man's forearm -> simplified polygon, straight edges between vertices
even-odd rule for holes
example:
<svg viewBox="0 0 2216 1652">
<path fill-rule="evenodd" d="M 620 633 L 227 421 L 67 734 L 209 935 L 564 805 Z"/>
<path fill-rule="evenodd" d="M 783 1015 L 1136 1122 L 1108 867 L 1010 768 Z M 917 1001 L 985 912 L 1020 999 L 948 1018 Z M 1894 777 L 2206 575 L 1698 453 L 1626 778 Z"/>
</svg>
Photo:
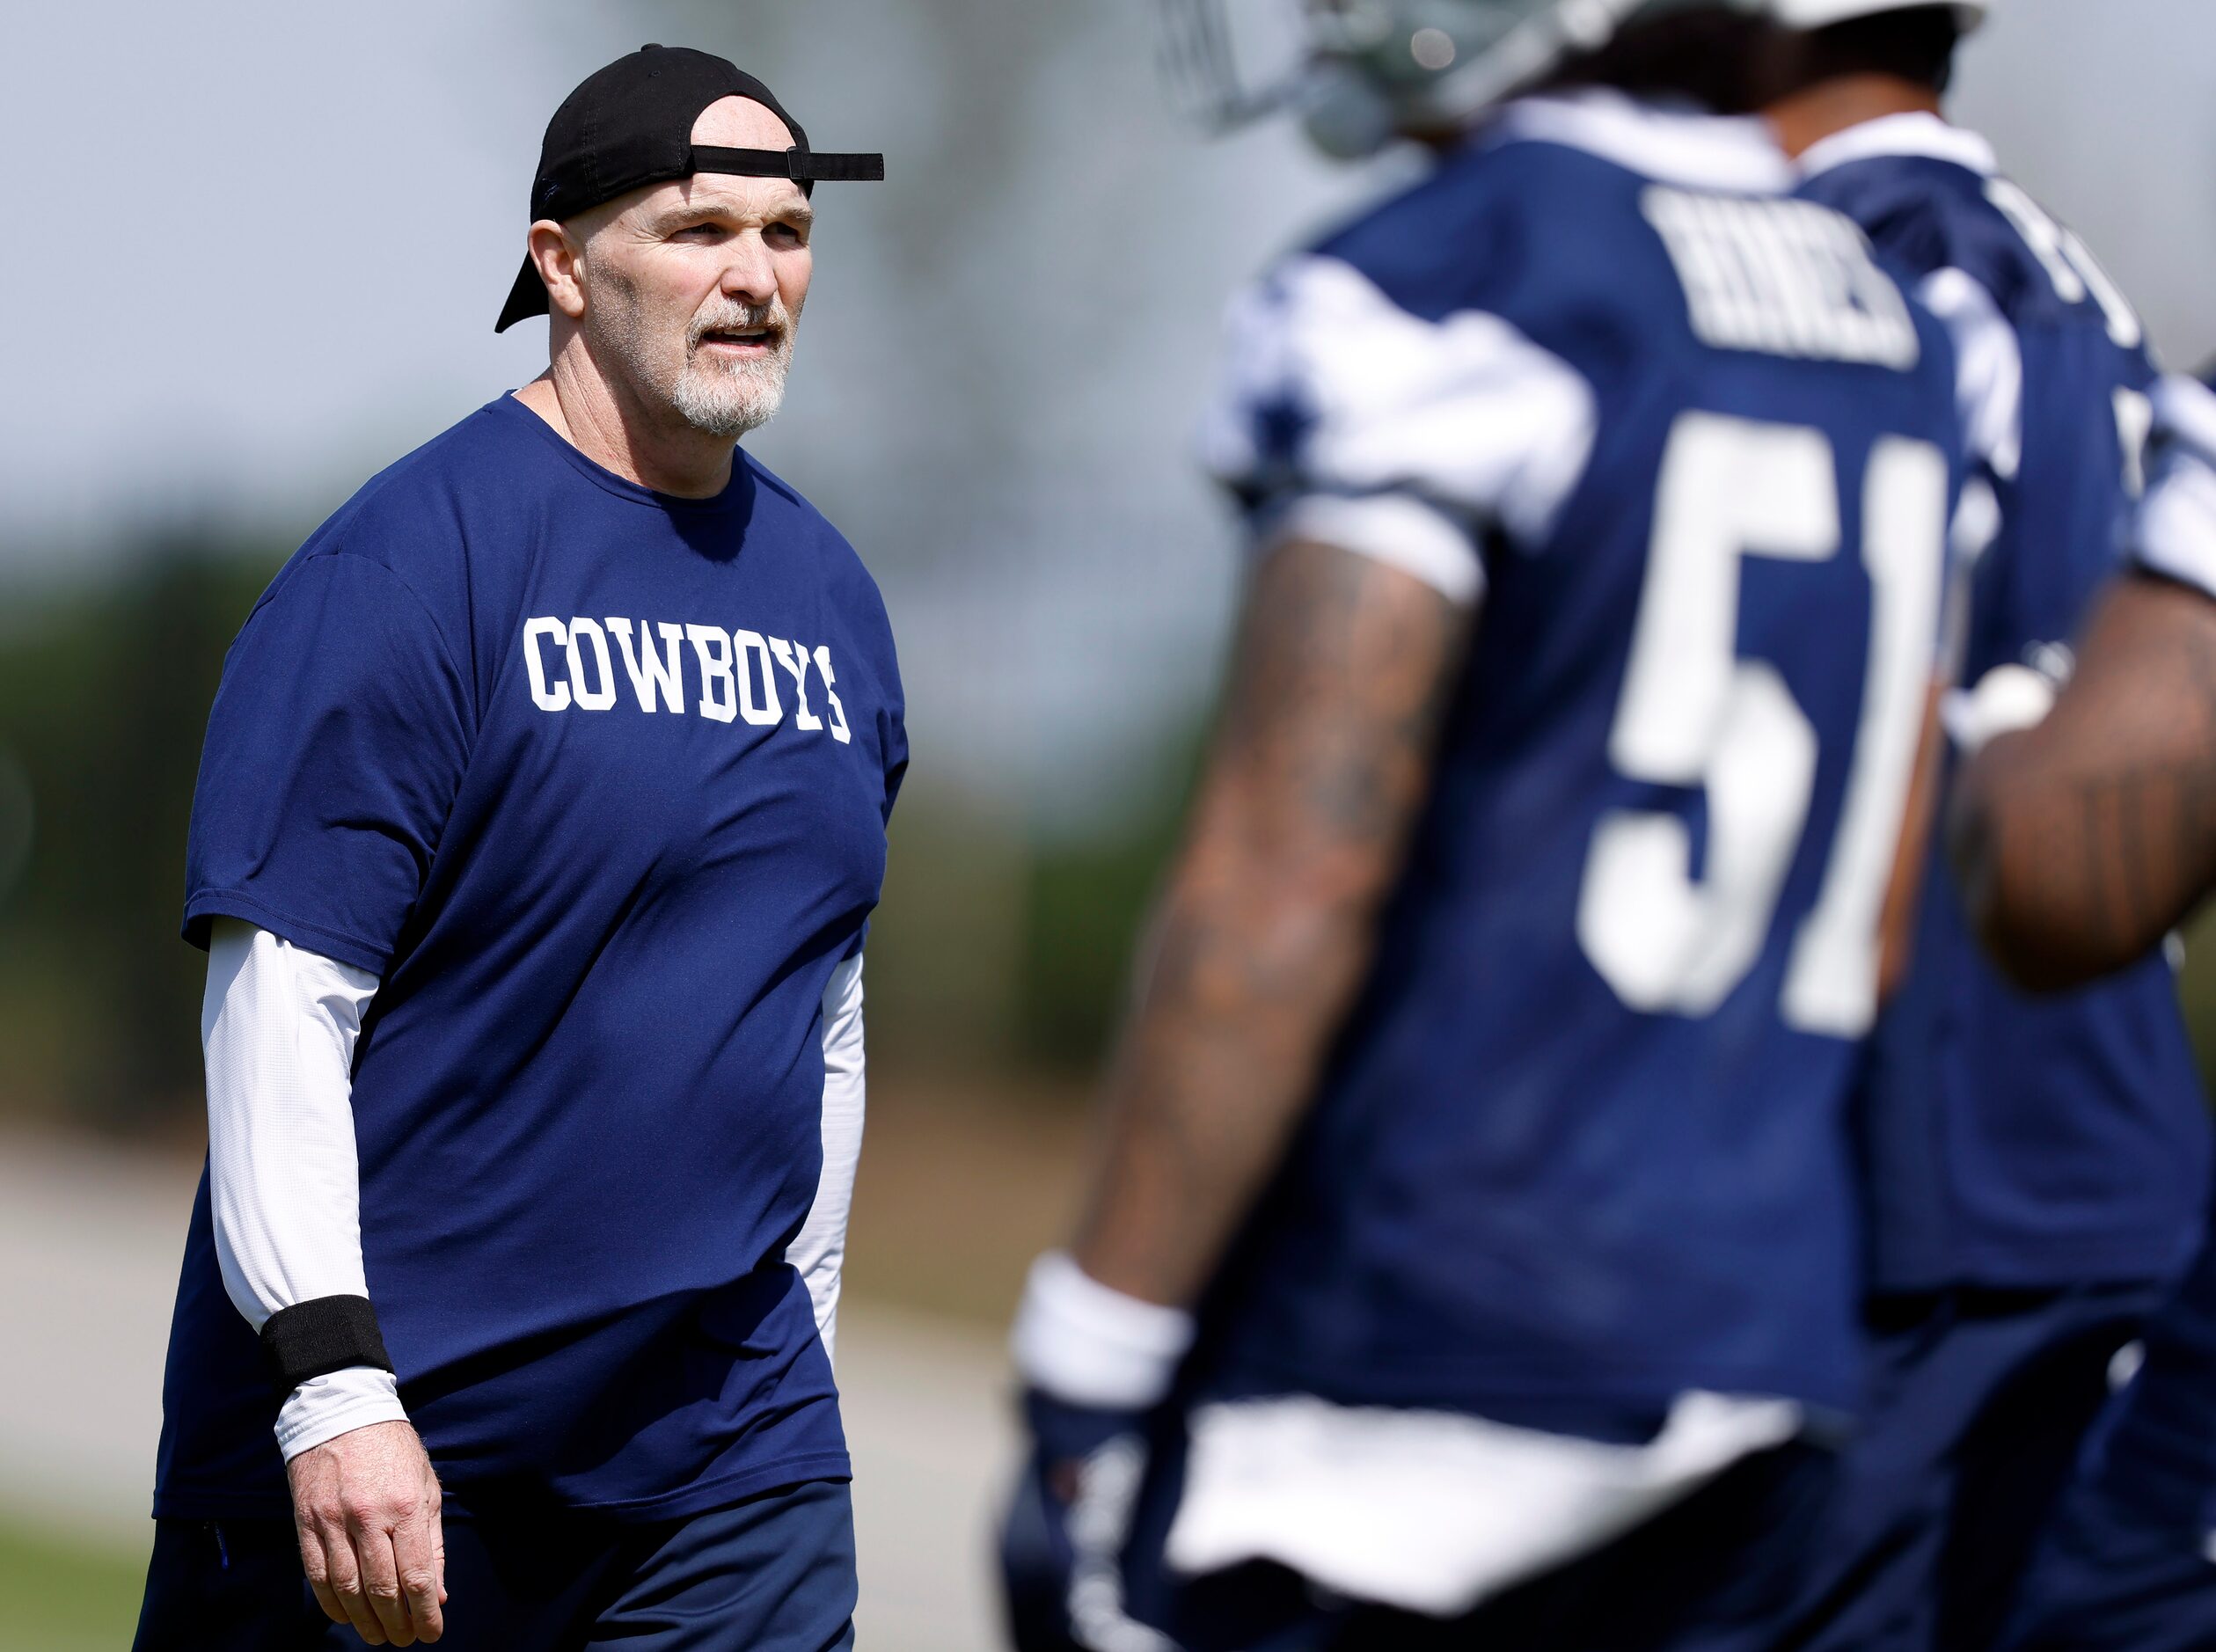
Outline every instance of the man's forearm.
<svg viewBox="0 0 2216 1652">
<path fill-rule="evenodd" d="M 1955 814 L 1954 848 L 1971 911 L 1985 945 L 2021 984 L 2044 991 L 2071 987 L 2126 967 L 2150 952 L 2197 904 L 2210 881 L 2205 845 L 2216 840 L 2216 774 L 2182 765 L 2138 771 L 2058 771 L 2051 746 L 2029 733 L 1999 741 L 1968 777 Z"/>
<path fill-rule="evenodd" d="M 2117 582 L 2081 646 L 2076 676 L 2040 727 L 1995 740 L 1965 771 L 1955 806 L 1951 843 L 1972 915 L 1989 947 L 2015 976 L 2034 988 L 2066 987 L 2125 966 L 2145 955 L 2205 896 L 2216 873 L 2216 602 L 2168 581 L 2134 576 Z"/>
<path fill-rule="evenodd" d="M 308 953 L 242 922 L 223 919 L 214 926 L 202 1029 L 208 1083 L 211 1208 L 219 1267 L 231 1302 L 260 1333 L 277 1316 L 306 1305 L 367 1298 L 358 1224 L 358 1174 L 350 1101 L 352 1052 L 362 1014 L 377 985 L 366 973 Z M 281 1412 L 276 1436 L 287 1458 L 351 1429 L 405 1417 L 391 1373 L 367 1362 L 308 1375 L 292 1389 Z"/>
<path fill-rule="evenodd" d="M 1222 722 L 1196 813 L 1159 919 L 1139 993 L 1108 1080 L 1107 1141 L 1075 1251 L 1079 1266 L 1101 1284 L 1150 1303 L 1189 1304 L 1278 1163 L 1314 1091 L 1328 1051 L 1371 963 L 1379 911 L 1393 887 L 1429 785 L 1441 709 L 1460 665 L 1471 611 L 1408 574 L 1331 546 L 1297 543 L 1276 550 L 1258 574 Z"/>
<path fill-rule="evenodd" d="M 1099 1187 L 1075 1253 L 1092 1277 L 1145 1301 L 1189 1303 L 1235 1224 L 1275 1167 L 1313 1088 L 1327 1039 L 1335 1030 L 1368 959 L 1366 925 L 1348 910 L 1279 910 L 1250 874 L 1228 888 L 1185 890 L 1164 910 L 1155 970 L 1112 1084 L 1108 1145 Z"/>
</svg>

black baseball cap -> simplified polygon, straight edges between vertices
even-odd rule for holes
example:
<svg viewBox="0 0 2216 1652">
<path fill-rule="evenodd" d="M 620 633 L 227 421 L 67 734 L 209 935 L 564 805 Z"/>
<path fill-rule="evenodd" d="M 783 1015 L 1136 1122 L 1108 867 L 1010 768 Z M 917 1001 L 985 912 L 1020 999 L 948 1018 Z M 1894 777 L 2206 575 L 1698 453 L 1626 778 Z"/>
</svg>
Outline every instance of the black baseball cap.
<svg viewBox="0 0 2216 1652">
<path fill-rule="evenodd" d="M 763 84 L 722 58 L 692 49 L 649 44 L 592 74 L 565 99 L 548 124 L 530 195 L 530 220 L 566 220 L 638 187 L 704 172 L 791 179 L 809 194 L 815 181 L 877 181 L 885 177 L 882 154 L 821 153 L 811 150 L 804 130 Z M 690 134 L 702 110 L 729 95 L 752 99 L 779 116 L 793 135 L 794 145 L 785 151 L 694 145 Z M 528 317 L 549 312 L 548 296 L 533 261 L 527 256 L 496 324 L 496 333 Z"/>
</svg>

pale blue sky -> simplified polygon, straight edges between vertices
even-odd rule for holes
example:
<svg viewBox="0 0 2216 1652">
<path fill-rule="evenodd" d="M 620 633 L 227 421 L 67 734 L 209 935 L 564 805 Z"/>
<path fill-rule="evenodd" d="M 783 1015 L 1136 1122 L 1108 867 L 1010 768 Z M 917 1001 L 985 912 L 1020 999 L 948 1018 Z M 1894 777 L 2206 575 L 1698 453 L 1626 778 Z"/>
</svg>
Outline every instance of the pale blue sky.
<svg viewBox="0 0 2216 1652">
<path fill-rule="evenodd" d="M 1115 796 L 1162 722 L 1202 691 L 1214 666 L 1233 568 L 1226 525 L 1186 457 L 1222 301 L 1239 276 L 1364 186 L 1276 131 L 1203 147 L 1168 123 L 1152 81 L 1145 0 L 1063 6 L 1011 0 L 386 0 L 377 6 L 111 0 L 11 11 L 0 30 L 0 143 L 12 158 L 14 242 L 0 269 L 9 394 L 0 400 L 0 585 L 107 568 L 135 530 L 194 517 L 304 530 L 375 469 L 543 365 L 544 324 L 489 330 L 520 252 L 523 199 L 545 115 L 584 72 L 649 38 L 719 49 L 764 72 L 824 146 L 886 150 L 891 181 L 822 190 L 819 272 L 787 413 L 756 445 L 845 526 L 886 585 L 902 634 L 925 769 L 1026 808 L 1080 815 Z M 1960 113 L 1992 130 L 2014 172 L 2100 249 L 2182 363 L 2216 347 L 2216 9 L 2203 0 L 2000 0 L 2001 19 L 1968 59 Z"/>
</svg>

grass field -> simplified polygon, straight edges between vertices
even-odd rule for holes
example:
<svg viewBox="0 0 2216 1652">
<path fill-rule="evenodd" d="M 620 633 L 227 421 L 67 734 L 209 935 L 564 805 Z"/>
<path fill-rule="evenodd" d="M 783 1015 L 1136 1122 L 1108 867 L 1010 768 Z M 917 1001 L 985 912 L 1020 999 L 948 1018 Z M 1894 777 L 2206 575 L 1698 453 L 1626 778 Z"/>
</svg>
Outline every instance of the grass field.
<svg viewBox="0 0 2216 1652">
<path fill-rule="evenodd" d="M 145 1556 L 124 1547 L 105 1550 L 36 1531 L 14 1517 L 0 1517 L 0 1652 L 124 1652 L 130 1643 L 144 1575 Z"/>
</svg>

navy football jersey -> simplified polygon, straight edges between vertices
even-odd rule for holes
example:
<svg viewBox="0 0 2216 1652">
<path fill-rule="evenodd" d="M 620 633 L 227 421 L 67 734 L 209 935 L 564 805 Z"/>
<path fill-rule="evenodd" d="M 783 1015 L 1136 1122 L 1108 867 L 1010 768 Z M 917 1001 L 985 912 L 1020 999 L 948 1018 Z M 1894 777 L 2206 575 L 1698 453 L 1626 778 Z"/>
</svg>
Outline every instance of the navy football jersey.
<svg viewBox="0 0 2216 1652">
<path fill-rule="evenodd" d="M 2030 1287 L 2168 1275 L 2190 1255 L 2202 1215 L 2210 1147 L 2202 1093 L 2167 961 L 2153 955 L 2117 978 L 2065 997 L 2032 998 L 2015 990 L 1984 959 L 1966 925 L 1943 849 L 1934 848 L 1912 974 L 1881 1023 L 1863 1103 L 1874 1209 L 1874 1275 L 1879 1289 L 1927 1289 L 1954 1283 Z M 2020 383 L 1993 435 L 2000 530 L 1975 564 L 1962 674 L 1966 686 L 2002 665 L 2060 665 L 2095 592 L 2117 567 L 2117 523 L 2139 484 L 2154 372 L 2132 310 L 2080 242 L 1996 171 L 1985 142 L 1926 114 L 1870 122 L 1809 152 L 1803 194 L 1854 216 L 1891 256 L 1936 287 L 1972 283 L 1994 316 L 1985 376 Z"/>
<path fill-rule="evenodd" d="M 1854 1061 L 1875 1018 L 1879 919 L 1934 666 L 1960 446 L 1952 347 L 1837 213 L 1790 197 L 1787 169 L 1758 129 L 1590 93 L 1513 104 L 1416 186 L 1277 268 L 1234 309 L 1230 389 L 1210 424 L 1210 462 L 1275 533 L 1299 532 L 1393 561 L 1483 606 L 1471 662 L 1457 691 L 1429 800 L 1366 985 L 1298 1143 L 1209 1299 L 1194 1378 L 1204 1397 L 1309 1393 L 1339 1404 L 1438 1407 L 1578 1432 L 1698 1391 L 1853 1403 L 1857 1229 L 1845 1110 Z"/>
</svg>

